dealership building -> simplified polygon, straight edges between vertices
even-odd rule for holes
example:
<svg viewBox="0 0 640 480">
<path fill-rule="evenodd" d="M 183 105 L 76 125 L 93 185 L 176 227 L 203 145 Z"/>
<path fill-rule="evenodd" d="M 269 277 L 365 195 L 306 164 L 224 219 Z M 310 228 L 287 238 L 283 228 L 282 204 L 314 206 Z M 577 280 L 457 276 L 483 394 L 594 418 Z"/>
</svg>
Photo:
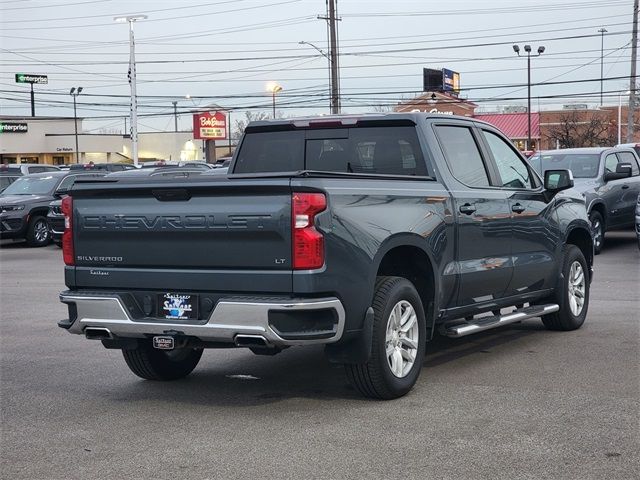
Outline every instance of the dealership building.
<svg viewBox="0 0 640 480">
<path fill-rule="evenodd" d="M 54 117 L 36 117 L 0 116 L 0 163 L 35 163 L 59 165 L 75 163 L 76 141 L 74 118 Z M 202 142 L 194 140 L 192 132 L 154 132 L 138 134 L 138 155 L 140 161 L 165 160 L 203 160 Z M 77 141 L 79 156 L 78 162 L 132 162 L 131 141 L 128 135 L 116 134 L 86 133 L 82 129 L 82 119 L 78 118 Z"/>
</svg>

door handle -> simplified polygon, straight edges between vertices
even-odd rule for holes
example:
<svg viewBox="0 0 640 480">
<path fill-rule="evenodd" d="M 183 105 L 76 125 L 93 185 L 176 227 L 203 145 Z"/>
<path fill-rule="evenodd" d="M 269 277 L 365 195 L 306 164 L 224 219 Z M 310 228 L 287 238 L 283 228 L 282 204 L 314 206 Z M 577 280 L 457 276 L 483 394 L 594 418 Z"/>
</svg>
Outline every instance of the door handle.
<svg viewBox="0 0 640 480">
<path fill-rule="evenodd" d="M 521 213 L 525 211 L 526 209 L 527 208 L 518 203 L 515 203 L 511 208 L 512 211 L 516 213 Z"/>
<path fill-rule="evenodd" d="M 462 213 L 469 215 L 475 212 L 476 210 L 476 206 L 468 203 L 465 203 L 465 204 L 459 207 L 459 211 Z"/>
<path fill-rule="evenodd" d="M 625 184 L 620 188 L 624 189 L 628 189 L 629 187 L 629 185 Z"/>
</svg>

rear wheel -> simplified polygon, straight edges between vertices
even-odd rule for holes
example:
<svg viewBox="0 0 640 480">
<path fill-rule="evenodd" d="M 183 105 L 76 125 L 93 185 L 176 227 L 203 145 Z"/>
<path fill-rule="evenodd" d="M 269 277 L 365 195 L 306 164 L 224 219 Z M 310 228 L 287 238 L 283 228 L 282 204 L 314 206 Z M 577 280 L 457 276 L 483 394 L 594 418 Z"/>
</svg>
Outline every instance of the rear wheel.
<svg viewBox="0 0 640 480">
<path fill-rule="evenodd" d="M 590 219 L 594 245 L 594 252 L 596 255 L 600 253 L 602 249 L 604 242 L 604 237 L 605 233 L 604 228 L 604 222 L 601 214 L 597 211 L 592 211 L 589 216 L 589 221 Z"/>
<path fill-rule="evenodd" d="M 417 380 L 421 370 L 425 352 L 426 332 L 426 324 L 423 306 L 418 293 L 411 282 L 401 277 L 378 277 L 373 302 L 374 315 L 372 349 L 370 358 L 366 363 L 345 365 L 347 374 L 352 384 L 366 397 L 382 399 L 391 399 L 400 397 L 409 392 Z"/>
<path fill-rule="evenodd" d="M 125 360 L 128 366 L 133 373 L 142 378 L 149 380 L 174 380 L 186 377 L 195 369 L 202 355 L 203 349 L 181 348 L 177 348 L 173 350 L 160 350 L 153 348 L 150 340 L 139 340 L 137 348 L 133 349 L 123 349 L 122 352 Z"/>
<path fill-rule="evenodd" d="M 542 321 L 548 329 L 565 331 L 574 330 L 580 328 L 584 322 L 588 311 L 589 295 L 589 275 L 587 263 L 580 249 L 573 245 L 566 245 L 563 249 L 563 264 L 560 279 L 560 283 L 557 287 L 555 297 L 547 300 L 559 304 L 559 311 L 542 317 Z"/>
<path fill-rule="evenodd" d="M 30 221 L 27 228 L 26 240 L 29 247 L 41 247 L 47 245 L 50 241 L 50 233 L 48 224 L 46 218 L 39 216 L 34 216 Z"/>
</svg>

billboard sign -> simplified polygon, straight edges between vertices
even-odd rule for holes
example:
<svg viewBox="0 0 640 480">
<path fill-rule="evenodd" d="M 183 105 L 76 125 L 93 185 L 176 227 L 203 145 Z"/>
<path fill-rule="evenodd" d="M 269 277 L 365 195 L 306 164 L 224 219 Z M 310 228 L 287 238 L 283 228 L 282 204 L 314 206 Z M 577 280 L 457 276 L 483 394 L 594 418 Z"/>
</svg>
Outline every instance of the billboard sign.
<svg viewBox="0 0 640 480">
<path fill-rule="evenodd" d="M 447 92 L 451 92 L 457 95 L 460 90 L 460 74 L 451 70 L 443 68 L 442 71 L 442 79 L 443 91 Z"/>
<path fill-rule="evenodd" d="M 15 83 L 40 84 L 48 84 L 48 75 L 29 74 L 19 73 L 15 73 Z"/>
<path fill-rule="evenodd" d="M 225 113 L 217 111 L 213 112 L 207 112 L 193 115 L 193 133 L 195 139 L 214 140 L 222 140 L 227 138 L 227 117 Z"/>
</svg>

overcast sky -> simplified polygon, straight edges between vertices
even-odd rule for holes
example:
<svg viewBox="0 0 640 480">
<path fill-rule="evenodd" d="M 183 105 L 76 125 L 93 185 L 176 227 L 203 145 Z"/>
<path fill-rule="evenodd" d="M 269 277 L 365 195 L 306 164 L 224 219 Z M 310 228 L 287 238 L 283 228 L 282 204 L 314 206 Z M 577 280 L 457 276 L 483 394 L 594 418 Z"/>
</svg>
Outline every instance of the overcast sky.
<svg viewBox="0 0 640 480">
<path fill-rule="evenodd" d="M 172 101 L 178 101 L 181 129 L 190 127 L 189 110 L 216 104 L 242 115 L 247 108 L 270 112 L 271 98 L 265 92 L 266 82 L 276 81 L 284 88 L 277 98 L 279 111 L 285 116 L 328 113 L 328 70 L 326 57 L 300 40 L 313 43 L 324 52 L 328 51 L 326 22 L 320 19 L 326 12 L 325 0 L 172 0 L 0 0 L 0 114 L 30 115 L 28 86 L 15 84 L 14 73 L 47 74 L 50 83 L 36 87 L 37 115 L 73 115 L 70 87 L 81 86 L 85 89 L 78 99 L 78 115 L 87 117 L 84 129 L 122 129 L 129 110 L 127 76 L 129 52 L 128 25 L 115 23 L 112 17 L 125 14 L 147 14 L 149 19 L 135 23 L 140 131 L 173 129 Z M 477 102 L 486 111 L 505 105 L 526 104 L 526 58 L 517 58 L 511 44 L 545 45 L 545 54 L 532 60 L 532 82 L 560 82 L 533 87 L 533 109 L 548 108 L 568 103 L 599 104 L 601 36 L 598 30 L 604 27 L 604 82 L 605 104 L 617 105 L 619 93 L 628 90 L 628 80 L 617 78 L 630 75 L 630 49 L 633 0 L 522 0 L 374 1 L 338 0 L 341 82 L 343 112 L 373 111 L 374 105 L 393 104 L 422 92 L 422 67 L 448 68 L 461 73 L 462 96 Z"/>
</svg>

